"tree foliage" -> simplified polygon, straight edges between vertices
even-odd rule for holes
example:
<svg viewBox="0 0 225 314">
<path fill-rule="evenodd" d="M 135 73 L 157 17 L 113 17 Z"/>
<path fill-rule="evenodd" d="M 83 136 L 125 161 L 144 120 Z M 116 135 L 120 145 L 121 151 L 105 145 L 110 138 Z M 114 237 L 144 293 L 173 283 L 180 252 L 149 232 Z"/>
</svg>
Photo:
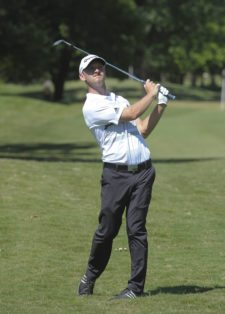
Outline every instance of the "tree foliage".
<svg viewBox="0 0 225 314">
<path fill-rule="evenodd" d="M 213 75 L 220 72 L 225 66 L 225 0 L 197 0 L 189 0 L 185 1 L 177 0 L 108 0 L 104 1 L 98 0 L 66 0 L 62 1 L 56 0 L 34 1 L 24 0 L 0 0 L 0 40 L 1 44 L 0 55 L 0 75 L 2 79 L 17 82 L 30 82 L 34 80 L 50 76 L 55 86 L 55 100 L 62 98 L 64 81 L 70 76 L 78 78 L 77 70 L 81 54 L 64 46 L 56 48 L 52 47 L 53 41 L 63 38 L 92 53 L 99 54 L 114 64 L 127 69 L 130 64 L 134 66 L 135 73 L 144 78 L 150 77 L 156 80 L 160 80 L 162 75 L 166 76 L 169 80 L 182 82 L 184 75 L 188 72 L 195 76 L 206 71 Z M 110 74 L 120 75 L 113 70 Z"/>
</svg>

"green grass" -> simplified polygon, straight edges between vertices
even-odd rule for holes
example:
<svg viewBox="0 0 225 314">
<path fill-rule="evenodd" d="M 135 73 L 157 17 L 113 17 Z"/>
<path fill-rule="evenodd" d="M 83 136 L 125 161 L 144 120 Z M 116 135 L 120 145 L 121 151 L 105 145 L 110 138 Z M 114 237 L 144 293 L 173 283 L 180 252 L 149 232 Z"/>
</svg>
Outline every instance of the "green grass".
<svg viewBox="0 0 225 314">
<path fill-rule="evenodd" d="M 118 247 L 127 248 L 127 242 L 124 222 L 114 244 L 113 251 L 108 267 L 96 284 L 95 294 L 88 298 L 78 298 L 74 292 L 85 269 L 93 233 L 96 227 L 100 202 L 99 197 L 99 181 L 101 173 L 100 154 L 94 140 L 84 124 L 81 110 L 84 90 L 79 82 L 68 83 L 64 104 L 47 102 L 40 98 L 40 86 L 30 86 L 0 85 L 0 226 L 0 314 L 28 314 L 110 313 L 167 314 L 206 313 L 221 314 L 225 312 L 225 249 L 224 189 L 225 167 L 225 112 L 220 110 L 219 103 L 206 101 L 196 102 L 179 100 L 171 102 L 157 128 L 148 140 L 157 173 L 152 202 L 147 223 L 149 233 L 150 253 L 146 289 L 151 296 L 133 301 L 110 301 L 110 298 L 125 287 L 129 277 L 130 261 L 128 250 L 118 251 Z M 121 83 L 110 81 L 111 86 L 127 96 L 132 101 L 142 94 L 141 88 L 130 81 Z"/>
</svg>

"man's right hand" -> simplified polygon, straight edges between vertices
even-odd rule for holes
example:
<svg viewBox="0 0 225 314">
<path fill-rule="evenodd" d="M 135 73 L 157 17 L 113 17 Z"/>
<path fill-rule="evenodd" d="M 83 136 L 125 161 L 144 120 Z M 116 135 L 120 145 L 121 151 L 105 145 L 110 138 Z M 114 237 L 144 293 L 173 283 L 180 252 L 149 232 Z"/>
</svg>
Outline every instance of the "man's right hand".
<svg viewBox="0 0 225 314">
<path fill-rule="evenodd" d="M 158 93 L 158 90 L 159 86 L 153 82 L 148 79 L 144 85 L 145 91 L 146 91 L 146 95 L 144 96 L 134 104 L 128 107 L 124 108 L 124 109 L 121 114 L 120 119 L 122 121 L 131 121 L 135 120 L 141 116 L 149 107 L 154 99 Z"/>
<path fill-rule="evenodd" d="M 159 89 L 159 85 L 148 79 L 147 79 L 145 84 L 144 85 L 145 90 L 147 94 L 149 94 L 153 97 L 155 98 L 158 93 Z"/>
</svg>

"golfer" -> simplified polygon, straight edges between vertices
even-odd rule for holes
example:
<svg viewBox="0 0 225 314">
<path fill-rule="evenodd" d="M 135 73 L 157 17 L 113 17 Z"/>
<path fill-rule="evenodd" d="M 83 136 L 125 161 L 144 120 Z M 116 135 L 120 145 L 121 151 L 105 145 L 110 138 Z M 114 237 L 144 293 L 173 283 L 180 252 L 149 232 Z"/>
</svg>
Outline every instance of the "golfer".
<svg viewBox="0 0 225 314">
<path fill-rule="evenodd" d="M 113 298 L 118 299 L 133 299 L 143 295 L 146 276 L 148 256 L 148 246 L 146 224 L 146 219 L 151 199 L 152 189 L 155 177 L 155 170 L 152 164 L 150 151 L 144 140 L 152 131 L 160 119 L 166 107 L 168 99 L 159 91 L 159 85 L 147 80 L 144 86 L 146 93 L 141 99 L 132 105 L 124 98 L 109 91 L 106 86 L 105 60 L 95 55 L 87 55 L 80 61 L 79 72 L 80 80 L 86 83 L 88 91 L 83 108 L 83 113 L 86 124 L 94 136 L 101 150 L 103 165 L 101 181 L 101 207 L 99 215 L 99 224 L 94 234 L 86 271 L 79 283 L 78 295 L 92 295 L 96 281 L 105 269 L 111 255 L 113 240 L 118 233 L 122 222 L 122 216 L 126 211 L 126 225 L 131 261 L 131 274 L 126 288 Z M 143 119 L 139 118 L 151 105 L 156 98 L 157 103 L 151 113 Z M 163 93 L 168 92 L 164 87 Z"/>
</svg>

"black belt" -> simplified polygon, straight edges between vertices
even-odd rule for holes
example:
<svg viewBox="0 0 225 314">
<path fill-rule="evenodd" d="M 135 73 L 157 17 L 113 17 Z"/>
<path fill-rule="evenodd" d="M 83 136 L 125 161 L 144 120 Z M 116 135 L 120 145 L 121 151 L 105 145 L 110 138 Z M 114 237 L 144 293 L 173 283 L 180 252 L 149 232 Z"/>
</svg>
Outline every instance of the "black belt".
<svg viewBox="0 0 225 314">
<path fill-rule="evenodd" d="M 149 169 L 152 165 L 151 159 L 148 160 L 136 165 L 128 165 L 112 163 L 104 162 L 104 168 L 116 169 L 114 170 L 118 171 L 131 172 L 135 173 L 136 172 L 140 172 L 140 171 L 145 169 Z"/>
</svg>

